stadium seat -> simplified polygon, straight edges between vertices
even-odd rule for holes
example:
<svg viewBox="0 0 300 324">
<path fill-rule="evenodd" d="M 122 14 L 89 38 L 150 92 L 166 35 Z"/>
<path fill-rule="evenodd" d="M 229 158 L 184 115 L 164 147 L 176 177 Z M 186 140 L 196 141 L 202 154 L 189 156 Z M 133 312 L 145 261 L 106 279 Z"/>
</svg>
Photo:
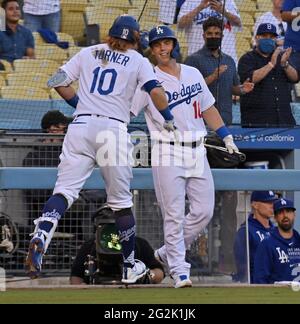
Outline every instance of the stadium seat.
<svg viewBox="0 0 300 324">
<path fill-rule="evenodd" d="M 38 32 L 34 32 L 32 33 L 34 38 L 35 44 L 35 46 L 41 45 L 45 45 L 46 43 L 39 33 Z"/>
<path fill-rule="evenodd" d="M 87 7 L 85 10 L 86 21 L 88 25 L 96 24 L 100 25 L 104 23 L 111 25 L 114 19 L 118 16 L 124 14 L 124 13 L 125 12 L 118 8 L 108 7 Z"/>
<path fill-rule="evenodd" d="M 242 31 L 238 31 L 236 34 L 237 39 L 238 38 L 241 37 L 251 40 L 252 36 L 252 32 L 251 31 L 248 27 L 244 26 L 243 25 Z"/>
<path fill-rule="evenodd" d="M 61 32 L 71 35 L 76 42 L 83 41 L 84 39 L 84 30 L 85 26 L 84 21 L 84 12 L 86 7 L 91 4 L 86 0 L 62 0 L 61 3 L 62 14 L 61 15 Z"/>
<path fill-rule="evenodd" d="M 48 59 L 56 61 L 60 63 L 67 59 L 67 51 L 58 47 L 57 45 L 39 45 L 41 46 L 36 46 L 35 50 L 35 54 L 37 59 Z"/>
<path fill-rule="evenodd" d="M 20 73 L 29 73 L 33 72 L 47 74 L 47 75 L 51 75 L 55 72 L 57 71 L 60 66 L 56 61 L 49 60 L 29 59 L 20 59 L 14 61 L 14 66 L 15 72 Z"/>
<path fill-rule="evenodd" d="M 254 16 L 254 20 L 257 21 L 257 19 L 263 15 L 265 13 L 261 12 L 256 12 Z"/>
<path fill-rule="evenodd" d="M 43 89 L 39 88 L 30 87 L 22 86 L 24 87 L 6 86 L 1 88 L 1 97 L 4 99 L 11 99 L 42 100 L 47 100 L 49 99 L 49 95 L 47 91 Z"/>
<path fill-rule="evenodd" d="M 59 41 L 68 42 L 70 47 L 73 46 L 75 46 L 75 42 L 72 36 L 73 35 L 70 35 L 66 33 L 59 32 L 58 34 L 57 32 L 57 36 L 59 40 Z"/>
<path fill-rule="evenodd" d="M 72 36 L 68 34 L 59 32 L 58 34 L 57 32 L 57 37 L 59 41 L 64 41 L 69 43 L 69 46 L 75 46 L 75 44 L 74 40 Z M 35 44 L 36 46 L 40 45 L 44 45 L 47 44 L 38 32 L 33 32 L 34 40 L 35 40 Z"/>
<path fill-rule="evenodd" d="M 98 0 L 99 5 L 103 7 L 107 7 L 118 8 L 122 10 L 123 12 L 127 13 L 129 9 L 131 9 L 136 8 L 135 3 L 131 4 L 129 1 L 119 0 L 104 0 L 100 2 Z M 96 2 L 95 0 L 94 2 Z"/>
<path fill-rule="evenodd" d="M 252 28 L 254 24 L 254 20 L 252 16 L 252 15 L 248 14 L 250 13 L 245 12 L 241 12 L 240 14 L 243 27 L 244 26 L 250 27 Z"/>
<path fill-rule="evenodd" d="M 48 79 L 49 81 L 49 75 L 40 73 L 30 72 L 32 73 L 16 73 L 8 74 L 7 76 L 7 80 L 8 86 L 23 87 L 21 86 L 35 87 L 39 88 L 48 89 L 47 84 Z"/>
<path fill-rule="evenodd" d="M 257 5 L 258 11 L 263 12 L 273 11 L 272 10 L 273 8 L 272 1 L 268 0 L 257 0 Z"/>
<path fill-rule="evenodd" d="M 1 88 L 6 85 L 6 80 L 5 76 L 0 74 L 0 88 Z"/>
<path fill-rule="evenodd" d="M 252 17 L 254 15 L 257 10 L 255 1 L 249 0 L 243 0 L 239 2 L 238 1 L 237 5 L 240 12 L 246 12 L 251 13 Z"/>
<path fill-rule="evenodd" d="M 68 52 L 69 58 L 73 57 L 73 56 L 81 51 L 82 47 L 72 46 L 73 47 L 69 47 Z"/>
<path fill-rule="evenodd" d="M 0 60 L 0 62 L 4 67 L 5 70 L 3 70 L 7 73 L 8 73 L 12 72 L 13 68 L 11 63 L 5 60 Z"/>
</svg>

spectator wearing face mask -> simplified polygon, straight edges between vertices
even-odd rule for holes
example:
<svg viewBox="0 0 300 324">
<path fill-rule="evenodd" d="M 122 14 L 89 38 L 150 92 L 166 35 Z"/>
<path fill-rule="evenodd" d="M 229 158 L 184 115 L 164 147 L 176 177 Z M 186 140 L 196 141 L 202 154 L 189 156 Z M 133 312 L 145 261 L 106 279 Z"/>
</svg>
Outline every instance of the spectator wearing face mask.
<svg viewBox="0 0 300 324">
<path fill-rule="evenodd" d="M 276 27 L 278 36 L 277 37 L 276 42 L 278 46 L 283 46 L 284 42 L 285 35 L 287 28 L 287 24 L 286 22 L 282 20 L 281 13 L 281 9 L 283 4 L 283 0 L 272 0 L 273 6 L 273 7 L 272 11 L 269 11 L 263 14 L 259 17 L 258 17 L 256 21 L 253 29 L 254 31 L 254 35 L 256 35 L 256 32 L 259 25 L 263 23 L 270 23 L 274 25 Z M 255 44 L 255 37 L 253 40 L 254 46 Z"/>
<path fill-rule="evenodd" d="M 299 81 L 299 75 L 291 58 L 292 48 L 288 48 L 284 50 L 276 46 L 277 31 L 275 26 L 269 23 L 265 23 L 258 26 L 256 37 L 256 47 L 251 51 L 242 56 L 239 61 L 238 70 L 241 82 L 250 79 L 255 85 L 254 90 L 250 93 L 243 95 L 240 100 L 241 106 L 241 122 L 243 127 L 291 127 L 295 125 L 295 120 L 292 114 L 290 102 L 292 102 L 291 91 L 291 84 Z"/>
<path fill-rule="evenodd" d="M 186 59 L 185 64 L 192 66 L 198 69 L 204 77 L 209 89 L 213 95 L 216 101 L 215 105 L 219 111 L 225 123 L 228 125 L 232 124 L 232 95 L 236 95 L 240 96 L 253 90 L 254 84 L 246 79 L 242 85 L 240 83 L 236 68 L 235 62 L 232 57 L 226 54 L 220 50 L 222 39 L 222 21 L 216 17 L 211 17 L 204 22 L 203 27 L 203 36 L 205 44 L 201 49 Z"/>
</svg>

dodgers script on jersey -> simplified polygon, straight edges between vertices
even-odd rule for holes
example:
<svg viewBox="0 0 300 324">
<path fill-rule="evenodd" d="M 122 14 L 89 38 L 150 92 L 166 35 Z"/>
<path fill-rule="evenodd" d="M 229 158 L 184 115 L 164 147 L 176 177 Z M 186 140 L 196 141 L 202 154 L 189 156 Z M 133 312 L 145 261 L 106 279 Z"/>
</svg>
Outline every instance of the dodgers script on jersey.
<svg viewBox="0 0 300 324">
<path fill-rule="evenodd" d="M 158 79 L 165 90 L 168 98 L 169 106 L 174 117 L 177 130 L 181 133 L 181 137 L 183 141 L 187 136 L 191 137 L 186 141 L 195 141 L 207 134 L 206 128 L 202 117 L 202 113 L 209 108 L 214 105 L 215 99 L 208 88 L 202 75 L 197 69 L 185 65 L 181 65 L 181 74 L 180 79 L 162 71 L 159 67 L 155 67 L 155 71 Z M 163 126 L 164 120 L 161 114 L 157 110 L 149 97 L 145 95 L 142 91 L 138 90 L 134 98 L 131 112 L 136 116 L 143 108 L 147 108 L 145 112 L 148 127 L 151 133 L 159 132 L 163 130 Z M 174 135 L 169 132 L 169 137 L 173 139 Z"/>
<path fill-rule="evenodd" d="M 82 50 L 77 54 L 67 63 L 62 68 L 73 82 L 79 79 L 79 88 L 78 95 L 80 99 L 74 115 L 85 114 L 96 114 L 119 119 L 127 123 L 130 121 L 130 110 L 131 102 L 138 84 L 142 86 L 149 81 L 156 79 L 152 66 L 147 59 L 142 57 L 137 51 L 131 49 L 126 52 L 114 51 L 109 48 L 107 44 L 101 44 L 89 47 Z M 85 62 L 85 69 L 82 68 L 80 63 Z"/>
</svg>

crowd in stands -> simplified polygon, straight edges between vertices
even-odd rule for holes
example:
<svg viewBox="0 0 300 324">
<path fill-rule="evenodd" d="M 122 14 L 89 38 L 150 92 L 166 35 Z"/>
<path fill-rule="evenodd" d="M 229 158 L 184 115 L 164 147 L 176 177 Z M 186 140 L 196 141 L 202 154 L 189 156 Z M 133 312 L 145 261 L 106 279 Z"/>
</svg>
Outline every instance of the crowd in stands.
<svg viewBox="0 0 300 324">
<path fill-rule="evenodd" d="M 233 102 L 240 101 L 241 123 L 243 127 L 293 127 L 296 123 L 290 103 L 300 95 L 299 73 L 300 69 L 300 41 L 299 32 L 293 28 L 293 22 L 298 19 L 299 15 L 292 0 L 229 0 L 225 1 L 211 0 L 183 0 L 165 1 L 151 0 L 146 3 L 139 0 L 130 1 L 84 0 L 77 1 L 76 13 L 72 5 L 72 0 L 47 0 L 31 1 L 3 0 L 1 4 L 6 13 L 6 31 L 0 31 L 0 79 L 1 97 L 8 99 L 62 99 L 53 91 L 49 91 L 45 84 L 45 80 L 56 71 L 59 66 L 79 51 L 85 44 L 82 40 L 88 31 L 87 26 L 98 21 L 100 28 L 98 42 L 105 41 L 104 36 L 116 15 L 127 13 L 140 19 L 141 28 L 146 30 L 160 23 L 170 25 L 176 32 L 181 48 L 181 58 L 186 64 L 196 67 L 203 75 L 216 100 L 216 105 L 227 124 L 232 124 Z M 39 61 L 34 63 L 27 61 Z"/>
</svg>

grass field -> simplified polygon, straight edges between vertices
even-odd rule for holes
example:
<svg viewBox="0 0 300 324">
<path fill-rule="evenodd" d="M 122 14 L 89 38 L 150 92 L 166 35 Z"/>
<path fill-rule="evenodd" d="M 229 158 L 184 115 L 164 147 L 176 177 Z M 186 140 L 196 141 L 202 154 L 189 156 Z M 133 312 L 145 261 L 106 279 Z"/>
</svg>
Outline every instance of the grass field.
<svg viewBox="0 0 300 324">
<path fill-rule="evenodd" d="M 23 304 L 21 303 L 39 304 L 43 303 L 50 304 L 79 304 L 83 303 L 88 304 L 206 304 L 219 303 L 223 304 L 254 303 L 282 304 L 287 303 L 300 304 L 300 292 L 294 292 L 289 288 L 264 288 L 255 287 L 251 288 L 232 288 L 203 288 L 198 288 L 184 289 L 164 288 L 114 289 L 71 290 L 67 289 L 23 290 L 9 290 L 6 292 L 0 292 L 0 304 Z"/>
</svg>

